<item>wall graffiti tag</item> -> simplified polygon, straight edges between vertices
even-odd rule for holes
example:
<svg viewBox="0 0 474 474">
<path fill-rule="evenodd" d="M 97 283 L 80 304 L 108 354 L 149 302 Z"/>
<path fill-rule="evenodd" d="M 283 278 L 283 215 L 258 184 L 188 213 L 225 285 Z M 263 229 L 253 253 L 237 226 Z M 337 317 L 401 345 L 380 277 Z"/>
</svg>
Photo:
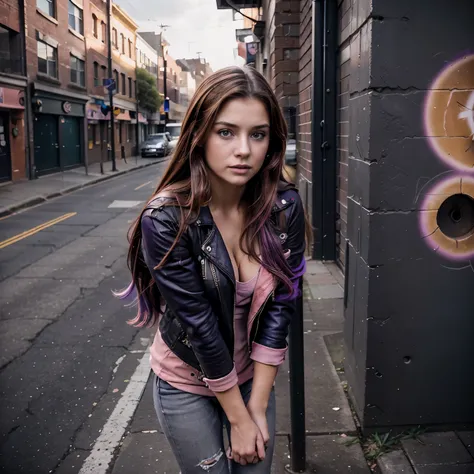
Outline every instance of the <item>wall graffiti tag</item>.
<svg viewBox="0 0 474 474">
<path fill-rule="evenodd" d="M 420 231 L 425 241 L 431 249 L 449 260 L 458 261 L 472 261 L 474 257 L 474 54 L 469 54 L 449 64 L 440 72 L 431 85 L 425 101 L 424 112 L 425 135 L 431 148 L 437 157 L 447 165 L 450 171 L 431 181 L 423 189 L 420 198 Z"/>
</svg>

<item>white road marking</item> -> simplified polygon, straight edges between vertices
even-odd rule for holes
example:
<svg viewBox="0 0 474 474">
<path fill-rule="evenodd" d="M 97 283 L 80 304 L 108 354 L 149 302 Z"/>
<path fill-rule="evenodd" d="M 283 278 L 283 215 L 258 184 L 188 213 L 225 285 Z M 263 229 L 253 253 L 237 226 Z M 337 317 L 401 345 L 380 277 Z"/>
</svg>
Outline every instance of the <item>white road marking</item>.
<svg viewBox="0 0 474 474">
<path fill-rule="evenodd" d="M 107 207 L 110 208 L 131 208 L 136 206 L 142 203 L 144 201 L 137 201 L 115 200 Z"/>
<path fill-rule="evenodd" d="M 149 351 L 146 351 L 130 380 L 128 385 L 103 428 L 100 435 L 96 441 L 90 454 L 85 461 L 79 473 L 80 474 L 104 474 L 109 470 L 109 465 L 112 460 L 115 450 L 119 444 L 126 429 L 137 407 L 142 395 L 150 374 L 149 355 Z"/>
</svg>

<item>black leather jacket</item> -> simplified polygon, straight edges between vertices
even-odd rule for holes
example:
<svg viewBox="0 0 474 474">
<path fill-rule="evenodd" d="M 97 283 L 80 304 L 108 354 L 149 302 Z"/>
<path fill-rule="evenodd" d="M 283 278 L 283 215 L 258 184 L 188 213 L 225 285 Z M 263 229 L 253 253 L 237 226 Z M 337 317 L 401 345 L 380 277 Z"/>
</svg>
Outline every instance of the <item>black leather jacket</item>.
<svg viewBox="0 0 474 474">
<path fill-rule="evenodd" d="M 209 379 L 218 379 L 229 374 L 233 368 L 233 356 L 234 336 L 233 323 L 235 284 L 233 268 L 223 240 L 213 220 L 208 207 L 202 207 L 197 221 L 189 226 L 161 269 L 154 270 L 171 247 L 177 235 L 180 218 L 180 210 L 177 202 L 169 198 L 159 197 L 150 202 L 141 219 L 143 257 L 166 304 L 166 309 L 158 324 L 164 342 L 179 358 Z M 272 349 L 285 349 L 289 322 L 295 311 L 295 300 L 280 300 L 279 296 L 288 291 L 279 283 L 262 305 L 252 327 L 252 341 Z M 298 267 L 304 258 L 305 246 L 305 222 L 302 202 L 296 190 L 291 188 L 278 192 L 271 218 L 276 222 L 280 221 L 278 214 L 284 212 L 286 219 L 286 228 L 277 230 L 284 251 L 291 251 L 287 261 L 292 269 Z"/>
</svg>

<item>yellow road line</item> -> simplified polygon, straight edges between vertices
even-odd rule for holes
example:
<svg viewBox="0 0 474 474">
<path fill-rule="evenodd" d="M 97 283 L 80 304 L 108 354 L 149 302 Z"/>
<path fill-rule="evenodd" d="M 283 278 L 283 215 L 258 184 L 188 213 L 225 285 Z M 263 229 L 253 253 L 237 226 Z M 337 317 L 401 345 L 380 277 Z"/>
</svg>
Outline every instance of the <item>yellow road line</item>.
<svg viewBox="0 0 474 474">
<path fill-rule="evenodd" d="M 64 215 L 44 223 L 22 233 L 0 242 L 0 249 L 2 249 L 17 242 L 22 240 L 43 230 L 65 220 L 76 215 L 78 213 L 74 212 L 72 213 L 68 213 Z"/>
<path fill-rule="evenodd" d="M 149 182 L 144 183 L 141 185 L 139 185 L 136 189 L 135 187 L 135 191 L 136 191 L 152 183 L 152 181 L 147 181 Z"/>
</svg>

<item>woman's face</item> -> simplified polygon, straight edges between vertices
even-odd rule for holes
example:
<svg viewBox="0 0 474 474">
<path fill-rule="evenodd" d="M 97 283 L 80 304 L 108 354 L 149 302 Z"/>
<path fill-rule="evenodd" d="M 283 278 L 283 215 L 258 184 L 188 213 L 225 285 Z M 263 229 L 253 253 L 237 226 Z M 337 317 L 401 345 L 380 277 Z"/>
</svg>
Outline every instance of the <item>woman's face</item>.
<svg viewBox="0 0 474 474">
<path fill-rule="evenodd" d="M 205 156 L 206 162 L 212 174 L 225 183 L 235 186 L 243 186 L 258 173 L 264 162 L 269 147 L 270 125 L 270 118 L 264 105 L 259 100 L 247 98 L 238 98 L 230 101 L 223 107 L 218 115 L 205 144 Z"/>
</svg>

